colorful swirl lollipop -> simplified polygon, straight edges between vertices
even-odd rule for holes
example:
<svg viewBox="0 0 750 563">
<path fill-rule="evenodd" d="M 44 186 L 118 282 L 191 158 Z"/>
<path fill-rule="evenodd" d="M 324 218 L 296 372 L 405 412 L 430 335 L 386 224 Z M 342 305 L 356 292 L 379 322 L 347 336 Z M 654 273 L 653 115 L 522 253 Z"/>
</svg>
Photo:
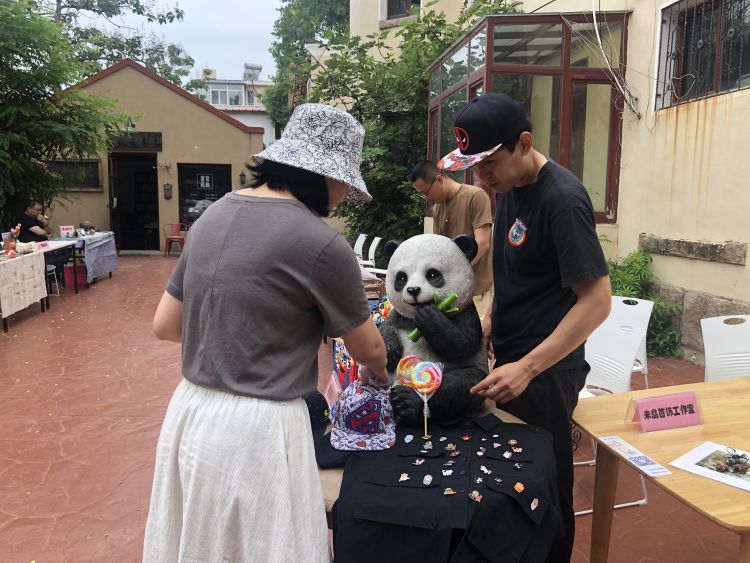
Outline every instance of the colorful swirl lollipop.
<svg viewBox="0 0 750 563">
<path fill-rule="evenodd" d="M 401 359 L 397 365 L 396 376 L 396 382 L 409 387 L 413 387 L 412 379 L 412 375 L 416 366 L 419 365 L 422 361 L 417 355 L 408 355 Z"/>
<path fill-rule="evenodd" d="M 435 392 L 440 386 L 442 382 L 442 370 L 438 365 L 432 362 L 421 362 L 415 366 L 411 374 L 411 386 L 420 394 L 428 396 Z"/>
</svg>

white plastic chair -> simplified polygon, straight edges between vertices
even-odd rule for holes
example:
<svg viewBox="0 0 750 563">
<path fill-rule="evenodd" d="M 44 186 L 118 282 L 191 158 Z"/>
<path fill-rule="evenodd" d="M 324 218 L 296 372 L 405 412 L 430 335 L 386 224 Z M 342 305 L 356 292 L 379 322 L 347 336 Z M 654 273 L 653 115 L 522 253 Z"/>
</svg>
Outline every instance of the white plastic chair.
<svg viewBox="0 0 750 563">
<path fill-rule="evenodd" d="M 625 392 L 629 391 L 635 358 L 642 343 L 645 339 L 645 332 L 628 319 L 611 312 L 609 316 L 590 336 L 585 345 L 585 357 L 591 368 L 586 380 L 586 385 L 579 395 L 579 400 L 596 400 L 597 395 Z M 647 493 L 643 476 L 639 473 L 643 497 L 637 501 L 615 504 L 614 509 L 648 504 Z M 577 466 L 585 465 L 595 466 L 595 459 L 573 463 Z M 592 508 L 575 512 L 576 516 L 592 513 Z M 593 448 L 596 454 L 596 443 L 592 440 Z"/>
<path fill-rule="evenodd" d="M 590 388 L 594 394 L 628 392 L 630 388 L 632 369 L 638 351 L 646 333 L 628 319 L 614 317 L 611 312 L 609 317 L 590 335 L 585 345 L 585 357 L 591 368 L 586 380 L 586 388 Z"/>
<path fill-rule="evenodd" d="M 365 269 L 369 272 L 374 274 L 378 277 L 381 278 L 379 277 L 385 278 L 385 277 L 387 273 L 387 269 L 380 269 L 372 267 L 366 267 Z"/>
<path fill-rule="evenodd" d="M 357 238 L 353 247 L 354 252 L 357 257 L 357 259 L 361 261 L 363 258 L 363 247 L 368 235 L 366 234 L 359 234 L 358 238 Z"/>
<path fill-rule="evenodd" d="M 381 237 L 374 237 L 370 244 L 368 251 L 368 260 L 359 260 L 360 264 L 364 267 L 375 267 L 375 254 L 378 247 L 381 241 Z"/>
<path fill-rule="evenodd" d="M 46 267 L 46 271 L 47 281 L 50 291 L 53 284 L 55 288 L 55 293 L 50 293 L 50 295 L 56 296 L 60 296 L 59 282 L 58 281 L 56 271 L 56 266 L 49 263 Z"/>
<path fill-rule="evenodd" d="M 646 336 L 648 331 L 648 327 L 654 304 L 653 301 L 621 296 L 612 296 L 612 308 L 610 317 L 627 322 L 638 328 L 644 333 L 644 337 L 638 349 L 633 367 L 634 372 L 643 373 L 645 389 L 649 387 L 648 378 L 647 351 L 647 345 Z"/>
<path fill-rule="evenodd" d="M 701 325 L 704 343 L 705 365 L 705 381 L 750 377 L 750 315 L 731 315 L 701 319 Z"/>
</svg>

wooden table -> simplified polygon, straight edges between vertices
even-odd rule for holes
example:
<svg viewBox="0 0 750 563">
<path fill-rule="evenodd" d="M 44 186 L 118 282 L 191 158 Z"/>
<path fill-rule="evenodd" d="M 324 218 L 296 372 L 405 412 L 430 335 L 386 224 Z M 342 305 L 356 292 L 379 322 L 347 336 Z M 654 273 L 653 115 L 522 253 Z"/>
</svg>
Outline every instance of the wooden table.
<svg viewBox="0 0 750 563">
<path fill-rule="evenodd" d="M 720 525 L 740 534 L 740 563 L 750 563 L 750 494 L 746 491 L 669 466 L 670 462 L 707 441 L 711 441 L 744 450 L 750 450 L 750 426 L 747 408 L 750 404 L 750 378 L 736 379 L 684 385 L 603 396 L 581 400 L 573 416 L 574 422 L 598 441 L 597 450 L 590 562 L 595 563 L 607 562 L 614 500 L 620 456 L 602 442 L 601 437 L 616 435 L 673 472 L 671 475 L 650 479 L 658 486 L 676 498 Z M 640 432 L 637 426 L 623 423 L 630 398 L 648 397 L 693 390 L 698 394 L 704 421 L 703 425 L 644 433 Z"/>
</svg>

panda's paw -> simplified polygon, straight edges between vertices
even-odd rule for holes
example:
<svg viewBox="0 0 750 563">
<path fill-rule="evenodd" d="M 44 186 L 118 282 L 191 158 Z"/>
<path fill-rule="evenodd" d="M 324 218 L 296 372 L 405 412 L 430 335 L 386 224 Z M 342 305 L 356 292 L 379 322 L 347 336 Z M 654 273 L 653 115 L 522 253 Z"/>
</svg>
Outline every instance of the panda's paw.
<svg viewBox="0 0 750 563">
<path fill-rule="evenodd" d="M 418 308 L 415 314 L 415 323 L 419 329 L 423 331 L 434 327 L 438 327 L 443 324 L 450 322 L 444 313 L 433 303 L 429 303 Z"/>
<path fill-rule="evenodd" d="M 398 422 L 415 424 L 419 422 L 423 407 L 423 403 L 420 397 L 410 388 L 401 385 L 397 385 L 391 388 L 390 393 L 391 402 L 394 410 L 395 417 Z"/>
</svg>

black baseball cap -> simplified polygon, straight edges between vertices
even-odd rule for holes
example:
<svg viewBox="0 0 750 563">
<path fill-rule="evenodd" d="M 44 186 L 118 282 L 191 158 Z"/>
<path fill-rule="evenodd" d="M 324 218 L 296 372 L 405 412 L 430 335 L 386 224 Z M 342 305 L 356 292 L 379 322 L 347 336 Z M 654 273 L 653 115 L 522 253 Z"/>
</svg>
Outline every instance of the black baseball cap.
<svg viewBox="0 0 750 563">
<path fill-rule="evenodd" d="M 324 433 L 327 426 L 330 422 L 329 415 L 329 406 L 325 397 L 319 391 L 315 391 L 303 398 L 308 408 L 310 418 L 312 433 L 316 436 Z"/>
<path fill-rule="evenodd" d="M 514 140 L 527 127 L 528 119 L 523 105 L 506 94 L 500 93 L 489 93 L 474 98 L 457 110 L 454 116 L 454 132 L 458 148 L 446 155 L 437 163 L 437 167 L 449 171 L 460 171 L 475 165 L 491 155 L 506 142 Z"/>
</svg>

